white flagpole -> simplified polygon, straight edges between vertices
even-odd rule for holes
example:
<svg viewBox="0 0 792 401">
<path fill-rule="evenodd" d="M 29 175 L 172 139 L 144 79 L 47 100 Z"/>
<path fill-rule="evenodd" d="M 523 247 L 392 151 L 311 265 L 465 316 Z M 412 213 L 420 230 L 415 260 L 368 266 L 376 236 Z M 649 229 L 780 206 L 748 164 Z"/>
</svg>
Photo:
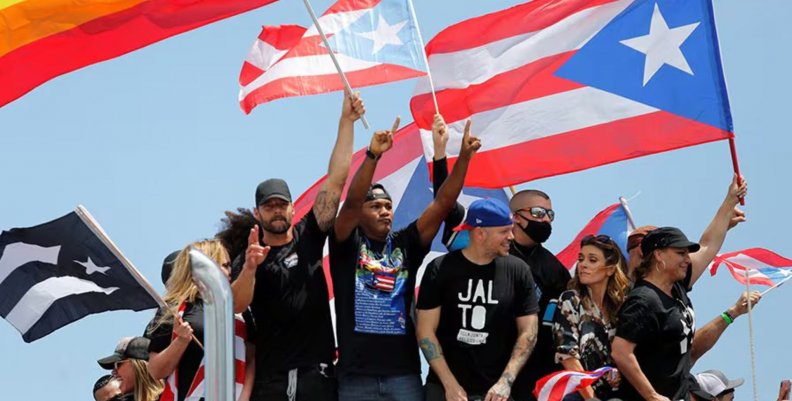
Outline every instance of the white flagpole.
<svg viewBox="0 0 792 401">
<path fill-rule="evenodd" d="M 792 275 L 790 275 L 782 280 L 778 283 L 767 289 L 760 294 L 762 296 L 763 296 L 772 290 L 779 287 L 789 280 L 792 279 Z"/>
<path fill-rule="evenodd" d="M 353 93 L 350 85 L 337 59 L 335 54 L 332 50 L 328 40 L 321 26 L 309 0 L 303 0 L 303 1 L 314 24 L 338 72 L 347 91 L 350 95 Z M 361 121 L 365 128 L 369 130 L 369 125 L 364 115 L 361 115 Z"/>
<path fill-rule="evenodd" d="M 416 30 L 420 44 L 421 55 L 422 54 L 426 69 L 427 76 L 429 83 L 432 96 L 435 108 L 436 115 L 440 113 L 438 104 L 434 85 L 433 80 L 428 62 L 428 58 L 426 54 L 424 41 L 422 37 L 421 32 L 417 18 L 412 0 L 407 0 L 408 6 L 410 10 L 412 17 L 414 25 L 415 23 Z"/>
<path fill-rule="evenodd" d="M 637 228 L 635 223 L 631 212 L 628 205 L 627 200 L 623 197 L 619 197 L 619 201 L 624 209 L 631 229 L 633 231 Z"/>
<path fill-rule="evenodd" d="M 113 242 L 99 224 L 83 205 L 79 205 L 75 208 L 75 212 L 86 225 L 115 256 L 116 256 L 135 279 L 163 309 L 171 312 L 175 316 L 179 315 L 169 307 L 162 297 L 151 285 L 147 280 L 136 268 L 132 263 Z M 192 339 L 203 349 L 201 342 L 193 334 Z"/>
<path fill-rule="evenodd" d="M 745 267 L 744 274 L 746 290 L 749 296 L 747 297 L 748 315 L 749 337 L 749 342 L 751 359 L 752 379 L 752 384 L 754 399 L 754 401 L 758 401 L 758 394 L 756 382 L 756 364 L 754 339 L 752 319 L 752 307 L 750 295 L 749 269 Z M 728 261 L 724 261 L 724 263 L 729 263 Z"/>
</svg>

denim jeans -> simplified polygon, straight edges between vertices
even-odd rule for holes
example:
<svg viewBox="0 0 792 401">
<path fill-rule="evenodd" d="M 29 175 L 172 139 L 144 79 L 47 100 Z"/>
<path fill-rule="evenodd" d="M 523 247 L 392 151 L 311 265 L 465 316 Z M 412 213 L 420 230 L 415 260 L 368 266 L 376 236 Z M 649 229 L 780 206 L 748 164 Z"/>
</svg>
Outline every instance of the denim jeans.
<svg viewBox="0 0 792 401">
<path fill-rule="evenodd" d="M 352 373 L 339 374 L 338 381 L 338 391 L 339 401 L 424 401 L 424 392 L 420 376 L 417 374 L 382 376 L 365 375 Z"/>
</svg>

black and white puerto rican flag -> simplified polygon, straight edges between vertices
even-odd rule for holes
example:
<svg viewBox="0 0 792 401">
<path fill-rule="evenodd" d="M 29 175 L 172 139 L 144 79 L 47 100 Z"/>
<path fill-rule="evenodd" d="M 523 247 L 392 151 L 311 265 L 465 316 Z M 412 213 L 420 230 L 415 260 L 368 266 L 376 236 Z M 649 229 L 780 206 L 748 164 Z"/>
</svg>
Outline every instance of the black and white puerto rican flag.
<svg viewBox="0 0 792 401">
<path fill-rule="evenodd" d="M 72 212 L 56 220 L 30 228 L 16 228 L 0 233 L 0 315 L 20 332 L 25 342 L 31 342 L 87 315 L 112 310 L 130 309 L 137 311 L 157 307 L 157 303 L 121 262 L 88 227 L 76 213 Z"/>
</svg>

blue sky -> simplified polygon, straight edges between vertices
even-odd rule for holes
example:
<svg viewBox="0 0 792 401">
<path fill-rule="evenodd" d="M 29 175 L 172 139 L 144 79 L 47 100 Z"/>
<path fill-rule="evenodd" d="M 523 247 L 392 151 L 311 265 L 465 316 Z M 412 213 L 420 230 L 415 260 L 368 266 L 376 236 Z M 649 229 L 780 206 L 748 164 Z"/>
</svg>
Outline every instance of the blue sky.
<svg viewBox="0 0 792 401">
<path fill-rule="evenodd" d="M 241 64 L 262 24 L 310 24 L 301 3 L 288 0 L 178 36 L 130 54 L 59 77 L 0 110 L 0 171 L 4 171 L 0 204 L 0 229 L 30 226 L 59 217 L 81 203 L 89 209 L 121 249 L 158 290 L 161 261 L 170 251 L 214 234 L 224 210 L 252 206 L 254 187 L 263 179 L 277 175 L 288 180 L 295 197 L 323 174 L 334 139 L 340 106 L 340 93 L 275 101 L 244 115 L 237 104 L 237 79 Z M 791 37 L 792 2 L 784 0 L 719 0 L 714 4 L 735 126 L 741 167 L 749 182 L 748 221 L 729 234 L 723 251 L 761 246 L 792 257 L 792 244 L 788 241 L 790 183 L 792 137 L 786 133 L 792 58 L 787 51 Z M 722 200 L 732 174 L 727 142 L 716 142 L 530 183 L 552 195 L 557 218 L 548 248 L 558 252 L 595 213 L 621 196 L 635 197 L 630 204 L 638 224 L 675 225 L 697 239 Z M 0 398 L 13 400 L 86 399 L 96 378 L 103 373 L 94 360 L 111 353 L 119 337 L 140 334 L 154 311 L 137 313 L 121 311 L 87 317 L 29 345 L 7 322 L 0 323 Z M 778 334 L 790 331 L 788 306 L 792 300 L 792 287 L 771 292 L 754 313 L 759 395 L 763 399 L 774 397 L 792 354 Z M 751 397 L 747 318 L 740 318 L 724 335 L 718 345 L 695 366 L 694 371 L 716 368 L 749 381 L 736 392 L 739 399 Z M 416 0 L 417 14 L 427 39 L 449 24 L 518 3 L 514 1 L 484 1 Z M 389 127 L 395 114 L 409 120 L 408 102 L 415 82 L 406 81 L 361 90 L 367 106 L 367 119 L 376 127 Z M 699 327 L 732 304 L 742 289 L 724 270 L 716 277 L 703 276 L 692 293 Z M 357 126 L 356 149 L 368 143 L 371 132 Z M 313 5 L 320 10 L 332 4 L 329 0 L 316 0 Z"/>
</svg>

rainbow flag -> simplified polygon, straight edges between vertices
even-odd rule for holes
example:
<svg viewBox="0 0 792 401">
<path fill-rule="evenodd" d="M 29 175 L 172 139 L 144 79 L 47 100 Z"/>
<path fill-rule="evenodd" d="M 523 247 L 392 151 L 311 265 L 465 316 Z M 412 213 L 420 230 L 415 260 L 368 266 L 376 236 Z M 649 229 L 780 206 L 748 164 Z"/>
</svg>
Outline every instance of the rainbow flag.
<svg viewBox="0 0 792 401">
<path fill-rule="evenodd" d="M 0 107 L 18 98 L 50 79 L 86 66 L 122 55 L 169 37 L 277 1 L 273 0 L 0 0 Z"/>
</svg>

